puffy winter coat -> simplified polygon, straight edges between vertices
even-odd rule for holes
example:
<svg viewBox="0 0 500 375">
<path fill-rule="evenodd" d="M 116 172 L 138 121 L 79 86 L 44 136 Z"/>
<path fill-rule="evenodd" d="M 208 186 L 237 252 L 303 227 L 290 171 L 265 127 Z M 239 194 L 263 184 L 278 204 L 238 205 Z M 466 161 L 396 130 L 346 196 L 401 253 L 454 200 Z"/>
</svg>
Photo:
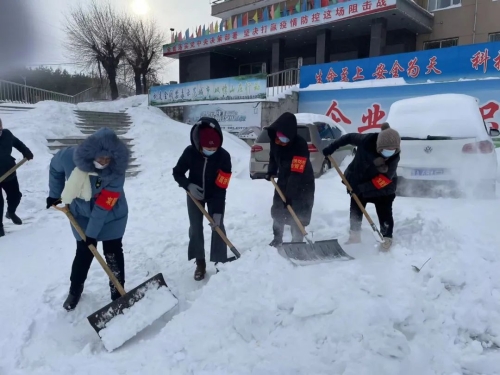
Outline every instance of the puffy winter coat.
<svg viewBox="0 0 500 375">
<path fill-rule="evenodd" d="M 125 174 L 129 159 L 129 151 L 126 146 L 113 131 L 107 128 L 103 128 L 87 138 L 83 143 L 76 147 L 69 147 L 58 152 L 52 159 L 50 164 L 49 185 L 50 191 L 49 196 L 53 198 L 60 198 L 65 186 L 65 182 L 70 176 L 76 166 L 84 172 L 96 172 L 97 176 L 89 175 L 92 191 L 92 197 L 90 201 L 78 198 L 74 199 L 70 206 L 71 212 L 88 237 L 95 238 L 99 241 L 105 241 L 122 238 L 125 232 L 128 216 L 128 206 L 124 190 Z M 101 170 L 96 169 L 93 163 L 96 157 L 111 157 L 111 162 L 105 169 Z M 77 240 L 82 240 L 74 228 L 73 233 Z"/>
<path fill-rule="evenodd" d="M 215 119 L 203 117 L 199 120 L 198 124 L 193 125 L 190 135 L 191 144 L 184 151 L 173 170 L 173 176 L 178 185 L 187 190 L 190 183 L 200 186 L 204 191 L 204 201 L 213 203 L 214 213 L 223 213 L 225 204 L 226 192 L 232 172 L 232 167 L 230 154 L 222 147 L 223 138 L 223 134 L 219 124 Z M 221 145 L 214 154 L 208 157 L 201 153 L 199 141 L 199 132 L 200 128 L 210 126 L 206 124 L 211 124 L 221 137 Z M 188 177 L 186 177 L 186 172 L 189 172 Z"/>
<path fill-rule="evenodd" d="M 381 156 L 377 151 L 377 143 L 378 133 L 361 134 L 351 133 L 343 136 L 334 142 L 324 150 L 331 154 L 339 148 L 349 144 L 357 147 L 356 155 L 345 171 L 345 176 L 355 193 L 367 198 L 385 196 L 395 194 L 397 186 L 397 167 L 400 159 L 400 155 L 399 151 L 384 161 L 387 168 L 386 172 L 381 172 L 375 163 L 381 160 Z"/>
<path fill-rule="evenodd" d="M 268 169 L 268 174 L 278 177 L 277 183 L 287 198 L 294 200 L 303 198 L 305 194 L 314 190 L 315 181 L 313 168 L 309 158 L 309 151 L 307 142 L 301 136 L 297 134 L 297 122 L 296 117 L 291 113 L 287 112 L 282 115 L 272 124 L 268 128 L 268 132 L 270 140 L 270 157 Z M 281 146 L 275 143 L 276 135 L 277 131 L 283 133 L 291 141 L 285 146 Z"/>
<path fill-rule="evenodd" d="M 0 177 L 16 165 L 15 159 L 12 155 L 12 149 L 15 148 L 25 157 L 32 155 L 31 151 L 29 149 L 26 145 L 13 135 L 11 131 L 7 129 L 3 129 L 0 138 Z M 14 171 L 5 181 L 13 179 L 16 174 Z"/>
</svg>

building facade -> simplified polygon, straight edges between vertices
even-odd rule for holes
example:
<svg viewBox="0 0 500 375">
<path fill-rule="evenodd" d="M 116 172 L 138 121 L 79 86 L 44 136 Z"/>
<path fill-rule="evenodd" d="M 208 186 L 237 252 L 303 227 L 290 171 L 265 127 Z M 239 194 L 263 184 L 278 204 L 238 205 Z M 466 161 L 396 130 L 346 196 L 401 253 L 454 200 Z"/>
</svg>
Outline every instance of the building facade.
<svg viewBox="0 0 500 375">
<path fill-rule="evenodd" d="M 164 46 L 164 56 L 179 58 L 179 82 L 185 82 L 261 73 L 273 73 L 302 66 L 357 59 L 437 48 L 500 40 L 500 1 L 484 0 L 319 0 L 215 0 L 212 5 L 212 15 L 221 18 L 221 23 L 202 26 L 193 31 L 173 32 L 173 42 Z"/>
</svg>

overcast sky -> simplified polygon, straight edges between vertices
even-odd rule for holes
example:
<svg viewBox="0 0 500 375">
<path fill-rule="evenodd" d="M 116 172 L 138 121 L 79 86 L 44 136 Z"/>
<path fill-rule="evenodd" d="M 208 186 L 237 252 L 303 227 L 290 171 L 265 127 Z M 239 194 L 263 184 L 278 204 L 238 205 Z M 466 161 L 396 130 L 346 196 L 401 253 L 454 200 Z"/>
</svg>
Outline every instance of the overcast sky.
<svg viewBox="0 0 500 375">
<path fill-rule="evenodd" d="M 0 22 L 9 20 L 13 23 L 18 25 L 22 24 L 25 34 L 25 40 L 19 35 L 17 44 L 23 45 L 23 55 L 23 59 L 27 65 L 58 64 L 65 68 L 78 69 L 73 65 L 65 65 L 70 62 L 62 45 L 65 38 L 63 28 L 65 16 L 71 8 L 79 3 L 85 4 L 90 0 L 0 0 Z M 109 0 L 117 9 L 127 11 L 138 17 L 154 17 L 162 28 L 166 37 L 170 38 L 170 28 L 180 31 L 188 28 L 192 29 L 196 26 L 209 23 L 217 19 L 210 16 L 210 0 Z M 164 57 L 164 67 L 162 73 L 163 81 L 178 80 L 178 64 L 177 60 L 172 63 L 166 64 L 170 59 Z M 3 12 L 11 2 L 24 3 L 24 9 L 12 9 L 8 12 Z M 139 16 L 134 10 L 143 11 L 148 8 L 147 16 Z M 6 25 L 0 26 L 0 39 L 4 34 Z M 22 11 L 26 13 L 20 20 Z M 31 29 L 26 25 L 32 24 Z M 6 50 L 2 48 L 0 54 Z M 52 65 L 55 69 L 58 65 Z M 2 44 L 6 42 L 5 38 Z"/>
</svg>

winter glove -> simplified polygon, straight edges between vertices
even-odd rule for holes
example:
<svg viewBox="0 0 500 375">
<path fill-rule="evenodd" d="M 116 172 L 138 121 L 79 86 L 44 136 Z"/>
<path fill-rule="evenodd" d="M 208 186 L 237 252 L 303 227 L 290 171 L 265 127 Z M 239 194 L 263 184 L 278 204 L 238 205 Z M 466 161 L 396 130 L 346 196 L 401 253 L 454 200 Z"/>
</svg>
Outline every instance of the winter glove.
<svg viewBox="0 0 500 375">
<path fill-rule="evenodd" d="M 290 198 L 286 198 L 286 201 L 284 202 L 284 206 L 286 209 L 288 205 L 292 206 L 292 199 Z"/>
<path fill-rule="evenodd" d="M 377 169 L 380 173 L 387 173 L 388 171 L 388 167 L 385 163 L 385 159 L 382 157 L 377 157 L 379 158 L 375 158 L 373 162 Z"/>
<path fill-rule="evenodd" d="M 268 173 L 265 175 L 265 179 L 268 181 L 271 181 L 271 178 L 274 178 L 275 176 L 274 174 Z"/>
<path fill-rule="evenodd" d="M 48 197 L 46 199 L 46 208 L 48 209 L 61 203 L 62 202 L 60 198 L 56 198 Z"/>
<path fill-rule="evenodd" d="M 222 214 L 216 213 L 215 215 L 214 213 L 212 218 L 215 223 L 215 225 L 211 224 L 210 225 L 213 231 L 214 229 L 215 231 L 215 227 L 220 227 L 222 220 Z"/>
<path fill-rule="evenodd" d="M 97 240 L 93 238 L 87 236 L 85 242 L 87 246 L 93 245 L 96 249 L 97 245 Z"/>
<path fill-rule="evenodd" d="M 28 160 L 32 160 L 34 157 L 33 153 L 29 150 L 27 150 L 27 151 L 23 156 Z"/>
<path fill-rule="evenodd" d="M 203 189 L 197 185 L 195 184 L 190 183 L 188 186 L 188 190 L 195 199 L 199 200 L 203 200 L 204 196 L 203 195 Z"/>
</svg>

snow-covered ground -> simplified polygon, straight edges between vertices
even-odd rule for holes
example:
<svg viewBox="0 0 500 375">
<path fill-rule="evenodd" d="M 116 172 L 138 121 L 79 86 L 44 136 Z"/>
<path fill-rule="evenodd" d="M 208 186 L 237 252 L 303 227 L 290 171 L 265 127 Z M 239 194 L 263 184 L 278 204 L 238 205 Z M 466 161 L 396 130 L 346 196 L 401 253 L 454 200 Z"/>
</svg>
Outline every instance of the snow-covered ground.
<svg viewBox="0 0 500 375">
<path fill-rule="evenodd" d="M 208 278 L 202 282 L 193 281 L 194 264 L 187 261 L 188 225 L 185 194 L 172 179 L 172 169 L 189 140 L 189 126 L 174 122 L 156 108 L 147 108 L 145 97 L 124 99 L 113 103 L 80 104 L 79 109 L 112 111 L 127 108 L 135 124 L 127 135 L 135 139 L 135 155 L 144 170 L 136 178 L 128 179 L 125 186 L 131 213 L 124 241 L 126 261 L 126 289 L 131 289 L 161 271 L 179 302 L 176 312 L 165 317 L 110 354 L 87 322 L 86 317 L 109 302 L 107 277 L 94 261 L 81 302 L 75 311 L 68 313 L 61 308 L 69 287 L 69 275 L 76 244 L 63 214 L 45 208 L 50 156 L 44 138 L 80 133 L 74 126 L 73 105 L 44 102 L 29 112 L 10 115 L 3 122 L 33 150 L 36 158 L 18 171 L 24 197 L 18 214 L 28 222 L 17 228 L 6 222 L 7 236 L 0 239 L 0 374 L 74 374 L 153 374 L 360 375 L 500 374 L 500 209 L 499 201 L 397 198 L 395 202 L 395 245 L 389 254 L 378 254 L 369 226 L 364 222 L 364 245 L 357 248 L 344 247 L 357 260 L 296 267 L 267 245 L 272 238 L 270 211 L 273 189 L 269 181 L 250 181 L 248 169 L 249 145 L 227 134 L 223 146 L 232 154 L 234 175 L 228 190 L 226 221 L 228 236 L 242 254 L 240 260 L 221 266 L 218 275 L 210 264 Z M 343 244 L 348 232 L 348 196 L 334 169 L 318 180 L 312 224 L 308 227 L 315 239 L 339 238 Z M 411 266 L 420 266 L 431 258 L 419 274 Z M 369 214 L 376 217 L 373 207 L 368 207 Z M 206 226 L 207 246 L 210 231 Z"/>
</svg>

